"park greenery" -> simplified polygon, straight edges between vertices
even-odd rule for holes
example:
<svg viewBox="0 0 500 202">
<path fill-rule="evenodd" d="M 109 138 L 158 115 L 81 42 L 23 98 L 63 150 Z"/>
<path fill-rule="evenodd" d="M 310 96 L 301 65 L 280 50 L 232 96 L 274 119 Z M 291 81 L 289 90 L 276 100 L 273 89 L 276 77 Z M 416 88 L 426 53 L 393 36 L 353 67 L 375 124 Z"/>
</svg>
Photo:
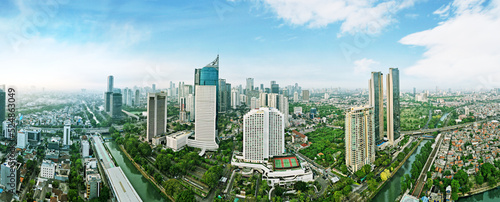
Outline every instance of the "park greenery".
<svg viewBox="0 0 500 202">
<path fill-rule="evenodd" d="M 435 140 L 431 140 L 431 141 L 426 142 L 422 148 L 420 149 L 420 153 L 416 155 L 415 160 L 412 164 L 410 172 L 410 175 L 407 174 L 403 177 L 401 177 L 401 186 L 402 192 L 403 192 L 410 188 L 410 185 L 415 185 L 416 181 L 418 178 L 429 156 L 432 151 L 432 147 L 431 147 L 434 141 Z"/>
<path fill-rule="evenodd" d="M 322 127 L 318 128 L 314 131 L 307 133 L 308 139 L 312 144 L 308 147 L 304 149 L 300 150 L 300 152 L 309 158 L 312 159 L 319 164 L 325 167 L 329 167 L 332 166 L 340 169 L 341 165 L 345 165 L 345 152 L 344 131 L 339 129 L 335 129 L 328 127 Z M 321 153 L 325 155 L 317 155 Z M 335 155 L 338 153 L 340 155 Z"/>
</svg>

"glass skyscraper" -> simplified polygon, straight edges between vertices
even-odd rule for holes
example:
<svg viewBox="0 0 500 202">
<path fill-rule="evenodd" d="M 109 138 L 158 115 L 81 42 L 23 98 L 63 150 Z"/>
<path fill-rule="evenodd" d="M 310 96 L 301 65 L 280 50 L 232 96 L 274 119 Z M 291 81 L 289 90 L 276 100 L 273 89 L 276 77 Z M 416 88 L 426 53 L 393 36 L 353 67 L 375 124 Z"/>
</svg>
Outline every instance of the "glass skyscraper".
<svg viewBox="0 0 500 202">
<path fill-rule="evenodd" d="M 391 144 L 400 137 L 400 105 L 399 98 L 400 93 L 399 76 L 399 72 L 398 68 L 390 68 L 387 77 L 387 130 L 388 138 Z"/>
<path fill-rule="evenodd" d="M 380 72 L 372 72 L 371 78 L 369 84 L 369 102 L 372 107 L 374 107 L 374 111 L 375 117 L 374 116 L 375 138 L 375 142 L 377 145 L 383 142 L 384 130 L 384 124 L 383 95 L 384 97 L 383 88 L 383 74 Z"/>
</svg>

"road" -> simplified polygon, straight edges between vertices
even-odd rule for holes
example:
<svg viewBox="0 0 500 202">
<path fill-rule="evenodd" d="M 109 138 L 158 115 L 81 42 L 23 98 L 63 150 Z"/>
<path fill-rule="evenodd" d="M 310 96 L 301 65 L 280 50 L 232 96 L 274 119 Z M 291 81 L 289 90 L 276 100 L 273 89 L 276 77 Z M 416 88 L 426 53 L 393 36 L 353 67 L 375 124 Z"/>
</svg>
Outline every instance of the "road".
<svg viewBox="0 0 500 202">
<path fill-rule="evenodd" d="M 413 192 L 412 195 L 418 198 L 419 198 L 426 181 L 426 174 L 432 164 L 437 152 L 438 151 L 443 139 L 443 138 L 441 135 L 440 138 L 436 143 L 432 151 L 427 160 L 425 165 L 422 170 L 417 181 L 417 183 Z"/>
</svg>

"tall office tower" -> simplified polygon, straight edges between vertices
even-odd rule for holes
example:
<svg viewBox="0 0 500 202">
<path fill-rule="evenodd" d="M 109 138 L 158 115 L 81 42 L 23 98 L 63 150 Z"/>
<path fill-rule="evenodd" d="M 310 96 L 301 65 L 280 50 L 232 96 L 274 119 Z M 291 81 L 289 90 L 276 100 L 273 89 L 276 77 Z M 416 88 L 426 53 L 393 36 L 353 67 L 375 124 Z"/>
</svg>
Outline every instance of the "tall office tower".
<svg viewBox="0 0 500 202">
<path fill-rule="evenodd" d="M 387 77 L 387 134 L 390 144 L 394 144 L 394 140 L 397 140 L 400 136 L 400 104 L 399 99 L 400 95 L 399 72 L 398 68 L 390 68 L 388 73 L 386 77 Z"/>
<path fill-rule="evenodd" d="M 122 94 L 120 93 L 114 93 L 111 95 L 110 104 L 110 115 L 112 119 L 121 119 L 122 117 Z"/>
<path fill-rule="evenodd" d="M 5 186 L 4 191 L 15 193 L 18 186 L 20 173 L 19 174 L 19 169 L 21 165 L 21 163 L 19 163 L 14 160 L 10 160 L 7 157 L 7 161 L 1 164 L 1 170 L 0 168 L 1 175 L 1 179 L 0 184 Z"/>
<path fill-rule="evenodd" d="M 22 130 L 18 131 L 17 136 L 17 146 L 15 147 L 22 149 L 26 149 L 28 145 L 28 136 L 27 132 L 21 129 Z"/>
<path fill-rule="evenodd" d="M 260 107 L 264 107 L 268 106 L 267 93 L 262 92 L 259 94 L 260 106 Z"/>
<path fill-rule="evenodd" d="M 196 85 L 195 108 L 195 140 L 190 142 L 193 147 L 201 148 L 209 150 L 215 150 L 219 147 L 216 141 L 217 136 L 216 119 L 217 114 L 216 109 L 216 88 L 218 88 L 214 85 Z"/>
<path fill-rule="evenodd" d="M 152 138 L 166 133 L 167 123 L 167 95 L 164 91 L 159 93 L 148 93 L 147 106 L 147 138 L 148 142 L 152 142 Z"/>
<path fill-rule="evenodd" d="M 105 92 L 104 95 L 104 105 L 105 111 L 109 113 L 111 110 L 111 97 L 113 93 L 114 92 Z"/>
<path fill-rule="evenodd" d="M 260 84 L 260 89 L 258 89 L 262 92 L 265 92 L 264 85 L 265 84 Z"/>
<path fill-rule="evenodd" d="M 238 88 L 239 94 L 244 94 L 243 89 L 241 84 L 237 86 L 239 87 Z"/>
<path fill-rule="evenodd" d="M 10 134 L 12 133 L 9 133 L 9 129 L 10 121 L 5 120 L 5 121 L 2 122 L 2 136 L 7 139 L 11 139 L 11 135 Z M 13 130 L 15 131 L 15 127 Z"/>
<path fill-rule="evenodd" d="M 254 78 L 247 78 L 246 81 L 246 91 L 250 91 L 254 90 Z"/>
<path fill-rule="evenodd" d="M 63 145 L 70 145 L 71 141 L 71 125 L 69 121 L 65 121 L 65 124 L 63 130 Z"/>
<path fill-rule="evenodd" d="M 0 122 L 1 122 L 5 121 L 6 105 L 6 96 L 5 85 L 1 85 L 3 86 L 0 86 Z"/>
<path fill-rule="evenodd" d="M 309 90 L 302 90 L 302 101 L 307 102 L 309 102 Z"/>
<path fill-rule="evenodd" d="M 83 140 L 81 141 L 82 155 L 83 157 L 87 157 L 90 156 L 90 145 L 88 141 L 87 140 Z"/>
<path fill-rule="evenodd" d="M 413 91 L 413 97 L 416 98 L 416 88 L 414 86 Z"/>
<path fill-rule="evenodd" d="M 132 89 L 128 89 L 127 91 L 128 97 L 127 95 L 126 105 L 129 106 L 133 106 L 133 99 L 134 101 L 133 96 L 134 98 L 133 94 Z"/>
<path fill-rule="evenodd" d="M 138 89 L 135 91 L 135 95 L 134 104 L 135 106 L 139 106 L 141 105 L 140 100 L 140 92 Z"/>
<path fill-rule="evenodd" d="M 299 96 L 298 92 L 294 92 L 294 97 L 293 101 L 295 102 L 299 102 Z"/>
<path fill-rule="evenodd" d="M 375 160 L 375 135 L 374 119 L 375 115 L 373 111 L 373 107 L 354 107 L 350 109 L 346 112 L 345 127 L 345 146 L 346 151 L 345 156 L 346 160 L 346 164 L 349 170 L 353 173 L 362 168 L 364 165 L 373 163 Z"/>
<path fill-rule="evenodd" d="M 259 102 L 257 98 L 255 97 L 253 97 L 249 100 L 251 100 L 250 103 L 251 103 L 250 105 L 250 109 L 255 109 L 259 107 L 258 104 Z"/>
<path fill-rule="evenodd" d="M 180 102 L 180 100 L 183 96 L 184 98 L 184 82 L 179 82 L 179 87 L 178 98 L 178 102 Z"/>
<path fill-rule="evenodd" d="M 122 95 L 123 97 L 122 101 L 122 105 L 127 105 L 126 100 L 127 102 L 128 96 L 128 89 L 126 86 L 126 89 L 125 87 Z"/>
<path fill-rule="evenodd" d="M 107 81 L 108 81 L 107 92 L 113 92 L 113 88 L 114 78 L 112 75 L 109 75 Z"/>
<path fill-rule="evenodd" d="M 271 93 L 271 89 L 269 88 L 265 88 L 263 92 L 267 93 Z"/>
<path fill-rule="evenodd" d="M 194 140 L 188 140 L 188 145 L 199 148 L 210 150 L 214 150 L 218 149 L 217 136 L 217 120 L 218 86 L 219 80 L 218 76 L 219 72 L 219 55 L 215 60 L 204 67 L 200 70 L 195 71 L 195 84 L 198 80 L 198 84 L 195 87 L 195 98 L 194 96 L 195 104 L 194 103 L 195 111 L 195 136 Z"/>
<path fill-rule="evenodd" d="M 190 122 L 194 121 L 195 115 L 194 98 L 193 94 L 189 94 L 187 97 L 186 102 L 186 110 L 187 116 Z"/>
<path fill-rule="evenodd" d="M 268 93 L 267 100 L 267 105 L 265 106 L 278 109 L 279 101 L 279 95 L 275 93 L 270 93 L 269 95 Z"/>
<path fill-rule="evenodd" d="M 383 101 L 384 97 L 383 88 L 383 74 L 380 72 L 371 72 L 371 78 L 369 81 L 369 104 L 374 108 L 375 120 L 374 124 L 375 130 L 375 142 L 377 145 L 383 142 L 384 130 L 384 108 Z"/>
<path fill-rule="evenodd" d="M 153 93 L 156 93 L 156 84 L 152 84 L 152 89 Z"/>
<path fill-rule="evenodd" d="M 231 92 L 231 105 L 233 109 L 236 109 L 240 104 L 240 96 L 239 92 L 237 88 L 233 88 Z"/>
<path fill-rule="evenodd" d="M 279 94 L 279 100 L 278 109 L 284 116 L 285 127 L 287 127 L 289 126 L 289 122 L 288 118 L 289 114 L 289 106 L 288 97 L 285 96 L 281 94 L 280 96 Z"/>
<path fill-rule="evenodd" d="M 218 109 L 218 113 L 226 113 L 228 109 L 228 105 L 230 108 L 230 101 L 231 103 L 230 96 L 231 91 L 230 86 L 230 84 L 225 82 L 227 81 L 224 79 L 219 79 L 218 82 L 218 94 L 217 92 L 218 98 L 218 103 L 217 105 Z"/>
<path fill-rule="evenodd" d="M 243 158 L 248 161 L 258 163 L 262 162 L 270 157 L 282 155 L 285 151 L 284 124 L 285 126 L 283 114 L 276 109 L 272 108 L 261 108 L 259 109 L 253 109 L 244 116 L 243 125 Z"/>
</svg>

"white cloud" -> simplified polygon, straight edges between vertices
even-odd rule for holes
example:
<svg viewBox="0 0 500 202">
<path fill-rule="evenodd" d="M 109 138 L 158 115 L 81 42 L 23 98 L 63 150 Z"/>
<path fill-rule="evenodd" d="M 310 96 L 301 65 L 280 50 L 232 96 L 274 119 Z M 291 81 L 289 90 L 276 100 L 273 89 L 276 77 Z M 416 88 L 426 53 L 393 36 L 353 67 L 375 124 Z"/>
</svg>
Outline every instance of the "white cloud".
<svg viewBox="0 0 500 202">
<path fill-rule="evenodd" d="M 450 4 L 444 5 L 443 5 L 437 10 L 433 12 L 433 14 L 438 15 L 442 18 L 447 18 L 449 16 L 450 12 L 451 2 Z"/>
<path fill-rule="evenodd" d="M 354 70 L 355 74 L 363 74 L 371 72 L 374 69 L 373 66 L 378 64 L 380 63 L 371 59 L 363 58 L 363 59 L 355 61 L 354 62 Z"/>
<path fill-rule="evenodd" d="M 380 33 L 382 29 L 395 22 L 394 15 L 401 10 L 410 7 L 414 5 L 415 0 L 405 0 L 401 1 L 391 0 L 386 1 L 368 0 L 278 0 L 262 0 L 263 3 L 276 13 L 278 17 L 294 25 L 306 25 L 309 27 L 322 27 L 332 23 L 341 23 L 341 27 L 340 32 L 343 34 L 348 33 L 353 34 L 358 32 L 362 32 L 372 34 Z"/>
<path fill-rule="evenodd" d="M 421 46 L 427 48 L 422 58 L 403 72 L 408 75 L 433 80 L 433 81 L 461 87 L 483 88 L 500 87 L 500 37 L 500 0 L 494 0 L 484 6 L 482 1 L 456 0 L 452 4 L 450 9 L 454 11 L 452 16 L 448 19 L 432 29 L 412 34 L 401 39 L 400 43 L 407 45 Z"/>
</svg>

